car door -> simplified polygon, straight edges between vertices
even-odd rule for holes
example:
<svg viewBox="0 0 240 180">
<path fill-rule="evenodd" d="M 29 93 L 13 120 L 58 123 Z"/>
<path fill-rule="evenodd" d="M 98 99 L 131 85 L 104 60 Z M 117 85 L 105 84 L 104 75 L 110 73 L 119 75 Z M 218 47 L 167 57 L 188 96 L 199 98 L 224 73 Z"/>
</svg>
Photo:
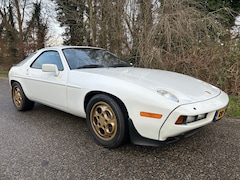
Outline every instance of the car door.
<svg viewBox="0 0 240 180">
<path fill-rule="evenodd" d="M 26 87 L 30 93 L 33 100 L 41 102 L 42 103 L 59 109 L 63 109 L 63 110 L 67 108 L 66 86 L 67 78 L 67 71 L 68 70 L 64 69 L 62 61 L 58 51 L 53 50 L 49 50 L 42 53 L 36 58 L 27 70 L 27 74 L 28 78 L 26 80 Z M 45 64 L 53 64 L 57 65 L 59 71 L 57 75 L 53 72 L 43 72 L 42 69 L 42 65 Z"/>
</svg>

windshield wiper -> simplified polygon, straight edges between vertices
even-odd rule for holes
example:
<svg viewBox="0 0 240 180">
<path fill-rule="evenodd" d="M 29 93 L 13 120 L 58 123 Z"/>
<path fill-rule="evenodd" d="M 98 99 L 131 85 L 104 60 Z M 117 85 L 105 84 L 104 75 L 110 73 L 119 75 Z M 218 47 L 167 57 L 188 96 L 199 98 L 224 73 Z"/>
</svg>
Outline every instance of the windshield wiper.
<svg viewBox="0 0 240 180">
<path fill-rule="evenodd" d="M 88 68 L 97 68 L 104 67 L 104 65 L 96 64 L 90 64 L 88 65 L 84 65 L 77 68 L 77 69 Z"/>
<path fill-rule="evenodd" d="M 111 67 L 131 67 L 131 65 L 129 64 L 115 64 L 113 65 L 109 66 Z"/>
</svg>

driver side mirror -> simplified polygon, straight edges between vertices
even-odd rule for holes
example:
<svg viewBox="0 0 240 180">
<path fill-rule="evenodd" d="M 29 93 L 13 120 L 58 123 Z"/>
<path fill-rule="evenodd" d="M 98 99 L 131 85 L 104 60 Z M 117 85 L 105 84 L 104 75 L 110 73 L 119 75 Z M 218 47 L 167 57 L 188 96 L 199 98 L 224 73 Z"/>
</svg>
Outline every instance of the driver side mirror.
<svg viewBox="0 0 240 180">
<path fill-rule="evenodd" d="M 56 77 L 57 76 L 58 76 L 59 73 L 58 68 L 56 64 L 42 64 L 42 71 L 45 72 L 54 72 Z"/>
</svg>

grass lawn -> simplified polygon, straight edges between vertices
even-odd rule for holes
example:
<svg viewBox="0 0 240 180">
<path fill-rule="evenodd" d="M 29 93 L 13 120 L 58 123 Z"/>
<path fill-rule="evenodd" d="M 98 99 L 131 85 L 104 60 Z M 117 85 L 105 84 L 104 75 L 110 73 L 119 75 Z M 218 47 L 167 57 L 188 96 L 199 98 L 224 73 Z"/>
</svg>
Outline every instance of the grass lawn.
<svg viewBox="0 0 240 180">
<path fill-rule="evenodd" d="M 231 95 L 229 95 L 229 100 L 230 98 L 229 105 L 227 111 L 227 115 L 231 117 L 236 117 L 240 118 L 240 97 L 235 96 Z"/>
<path fill-rule="evenodd" d="M 0 71 L 0 77 L 8 77 L 8 71 Z"/>
</svg>

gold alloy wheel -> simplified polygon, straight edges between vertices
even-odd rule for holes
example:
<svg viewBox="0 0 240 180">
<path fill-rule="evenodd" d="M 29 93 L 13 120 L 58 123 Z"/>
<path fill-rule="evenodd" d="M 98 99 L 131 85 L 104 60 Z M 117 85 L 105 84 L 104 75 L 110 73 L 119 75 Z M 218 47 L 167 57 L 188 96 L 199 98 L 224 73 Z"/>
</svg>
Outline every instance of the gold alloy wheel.
<svg viewBox="0 0 240 180">
<path fill-rule="evenodd" d="M 15 86 L 13 90 L 13 96 L 14 104 L 18 107 L 20 107 L 22 105 L 22 101 L 21 90 L 19 89 L 20 88 Z"/>
<path fill-rule="evenodd" d="M 103 102 L 97 102 L 92 108 L 90 114 L 90 122 L 93 129 L 96 135 L 103 140 L 106 141 L 112 140 L 115 136 L 117 131 L 117 120 L 115 114 L 113 110 L 107 103 Z"/>
</svg>

